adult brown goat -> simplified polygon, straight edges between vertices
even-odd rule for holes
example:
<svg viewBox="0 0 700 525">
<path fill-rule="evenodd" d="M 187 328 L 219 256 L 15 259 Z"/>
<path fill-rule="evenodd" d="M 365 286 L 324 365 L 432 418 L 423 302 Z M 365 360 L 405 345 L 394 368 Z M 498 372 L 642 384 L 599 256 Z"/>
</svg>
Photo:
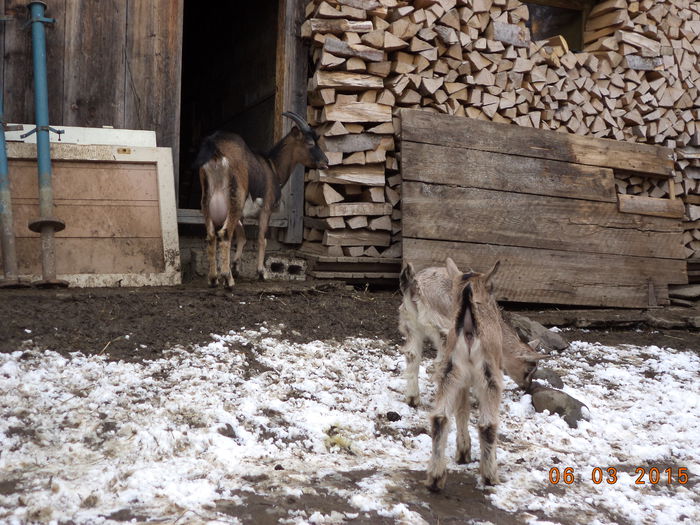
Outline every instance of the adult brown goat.
<svg viewBox="0 0 700 525">
<path fill-rule="evenodd" d="M 237 272 L 240 259 L 246 240 L 241 218 L 257 216 L 259 221 L 257 271 L 259 279 L 264 279 L 264 256 L 267 242 L 266 235 L 271 214 L 278 207 L 282 188 L 298 163 L 308 168 L 325 169 L 328 165 L 328 159 L 318 145 L 318 136 L 303 118 L 293 112 L 286 112 L 281 114 L 293 120 L 297 125 L 264 155 L 252 151 L 241 137 L 233 133 L 217 132 L 204 139 L 194 165 L 199 171 L 202 194 L 201 205 L 206 227 L 209 265 L 208 282 L 212 288 L 220 281 L 229 289 L 234 285 L 230 259 L 231 241 L 235 230 L 237 246 L 233 262 Z M 217 268 L 217 238 L 219 246 L 218 273 Z"/>
</svg>

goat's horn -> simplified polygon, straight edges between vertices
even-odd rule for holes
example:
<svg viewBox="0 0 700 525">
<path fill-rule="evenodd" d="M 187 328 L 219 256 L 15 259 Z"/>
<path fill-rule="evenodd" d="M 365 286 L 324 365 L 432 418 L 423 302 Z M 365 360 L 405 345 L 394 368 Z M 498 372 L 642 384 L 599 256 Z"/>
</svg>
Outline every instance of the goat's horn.
<svg viewBox="0 0 700 525">
<path fill-rule="evenodd" d="M 306 133 L 311 133 L 312 130 L 307 122 L 300 116 L 293 112 L 283 112 L 282 115 L 287 117 L 291 119 L 296 123 L 300 130 Z"/>
</svg>

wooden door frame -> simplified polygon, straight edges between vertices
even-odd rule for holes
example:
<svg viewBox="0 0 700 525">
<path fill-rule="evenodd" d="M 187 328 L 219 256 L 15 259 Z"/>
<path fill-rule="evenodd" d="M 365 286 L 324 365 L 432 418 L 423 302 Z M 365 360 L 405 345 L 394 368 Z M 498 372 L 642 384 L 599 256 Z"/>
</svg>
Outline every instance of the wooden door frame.
<svg viewBox="0 0 700 525">
<path fill-rule="evenodd" d="M 280 140 L 291 128 L 293 123 L 280 115 L 285 111 L 292 111 L 306 118 L 307 100 L 306 86 L 307 84 L 308 46 L 301 37 L 301 26 L 305 19 L 305 3 L 301 0 L 279 0 L 278 15 L 278 30 L 276 68 L 276 83 L 274 141 Z M 303 240 L 304 190 L 304 167 L 297 167 L 292 173 L 283 191 L 283 196 L 287 204 L 287 227 L 282 242 L 298 245 Z"/>
</svg>

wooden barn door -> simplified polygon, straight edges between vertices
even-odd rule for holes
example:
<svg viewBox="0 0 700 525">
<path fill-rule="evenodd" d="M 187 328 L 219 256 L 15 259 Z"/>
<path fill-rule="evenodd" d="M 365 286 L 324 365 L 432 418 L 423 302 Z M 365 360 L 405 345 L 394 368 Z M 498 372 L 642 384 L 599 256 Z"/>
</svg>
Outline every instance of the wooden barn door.
<svg viewBox="0 0 700 525">
<path fill-rule="evenodd" d="M 404 259 L 421 267 L 444 264 L 445 256 L 451 256 L 461 268 L 485 271 L 498 260 L 502 261 L 497 282 L 497 299 L 507 301 L 618 307 L 643 307 L 668 304 L 668 285 L 688 283 L 682 237 L 683 203 L 677 200 L 617 195 L 614 179 L 615 169 L 646 177 L 669 178 L 673 167 L 672 151 L 667 148 L 606 140 L 404 109 L 402 113 L 402 210 Z"/>
</svg>

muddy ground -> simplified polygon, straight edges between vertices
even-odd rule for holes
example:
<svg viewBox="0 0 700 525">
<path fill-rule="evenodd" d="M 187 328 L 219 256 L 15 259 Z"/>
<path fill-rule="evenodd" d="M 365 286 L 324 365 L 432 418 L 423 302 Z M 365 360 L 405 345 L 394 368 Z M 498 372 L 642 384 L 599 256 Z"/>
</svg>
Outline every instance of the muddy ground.
<svg viewBox="0 0 700 525">
<path fill-rule="evenodd" d="M 163 351 L 177 345 L 184 347 L 211 342 L 210 334 L 255 327 L 265 323 L 269 326 L 283 325 L 283 337 L 302 344 L 313 340 L 341 340 L 347 337 L 377 337 L 400 345 L 401 337 L 397 329 L 397 310 L 402 296 L 395 290 L 372 291 L 354 288 L 341 283 L 313 282 L 302 283 L 272 283 L 240 282 L 232 292 L 205 288 L 203 281 L 167 288 L 116 289 L 0 290 L 0 351 L 9 352 L 21 349 L 29 339 L 37 346 L 66 354 L 77 350 L 87 354 L 103 354 L 114 360 L 139 361 L 158 358 Z M 514 516 L 493 507 L 481 491 L 474 488 L 476 482 L 471 475 L 461 474 L 454 477 L 449 490 L 441 495 L 430 495 L 421 484 L 420 473 L 406 473 L 403 484 L 404 494 L 397 494 L 397 501 L 415 501 L 410 507 L 430 523 L 463 523 L 465 517 L 497 523 L 518 523 Z M 700 351 L 700 331 L 680 329 L 662 329 L 631 323 L 624 331 L 601 328 L 593 330 L 570 329 L 562 333 L 567 339 L 616 344 L 656 345 Z M 284 498 L 253 501 L 244 509 L 221 502 L 220 513 L 230 512 L 246 523 L 274 523 L 286 514 L 286 508 L 325 507 L 326 511 L 348 511 L 329 494 L 321 503 L 318 496 L 305 496 L 300 500 L 289 501 Z M 338 473 L 358 479 L 319 479 L 319 485 L 338 483 L 353 485 L 370 473 Z M 390 523 L 394 520 L 364 514 L 355 523 Z M 114 521 L 127 521 L 144 517 L 132 515 L 126 508 L 122 514 L 109 516 Z M 518 312 L 536 318 L 540 309 L 527 310 Z"/>
<path fill-rule="evenodd" d="M 208 288 L 200 280 L 186 285 L 162 288 L 72 289 L 42 290 L 38 289 L 0 290 L 0 352 L 10 352 L 20 348 L 23 342 L 30 339 L 39 346 L 65 354 L 76 350 L 88 354 L 104 354 L 115 360 L 136 361 L 157 358 L 163 350 L 178 345 L 185 347 L 211 341 L 210 334 L 254 327 L 266 322 L 270 325 L 284 324 L 283 336 L 293 342 L 303 343 L 315 340 L 341 340 L 347 337 L 375 337 L 399 344 L 402 340 L 397 328 L 397 310 L 402 297 L 397 290 L 371 291 L 342 284 L 317 281 L 281 283 L 240 282 L 232 292 Z M 700 331 L 684 329 L 663 329 L 628 322 L 625 328 L 568 329 L 564 334 L 567 339 L 612 344 L 654 345 L 697 350 L 700 346 Z M 507 304 L 505 308 L 535 318 L 551 319 L 552 310 L 543 313 L 541 306 L 531 310 Z"/>
</svg>

